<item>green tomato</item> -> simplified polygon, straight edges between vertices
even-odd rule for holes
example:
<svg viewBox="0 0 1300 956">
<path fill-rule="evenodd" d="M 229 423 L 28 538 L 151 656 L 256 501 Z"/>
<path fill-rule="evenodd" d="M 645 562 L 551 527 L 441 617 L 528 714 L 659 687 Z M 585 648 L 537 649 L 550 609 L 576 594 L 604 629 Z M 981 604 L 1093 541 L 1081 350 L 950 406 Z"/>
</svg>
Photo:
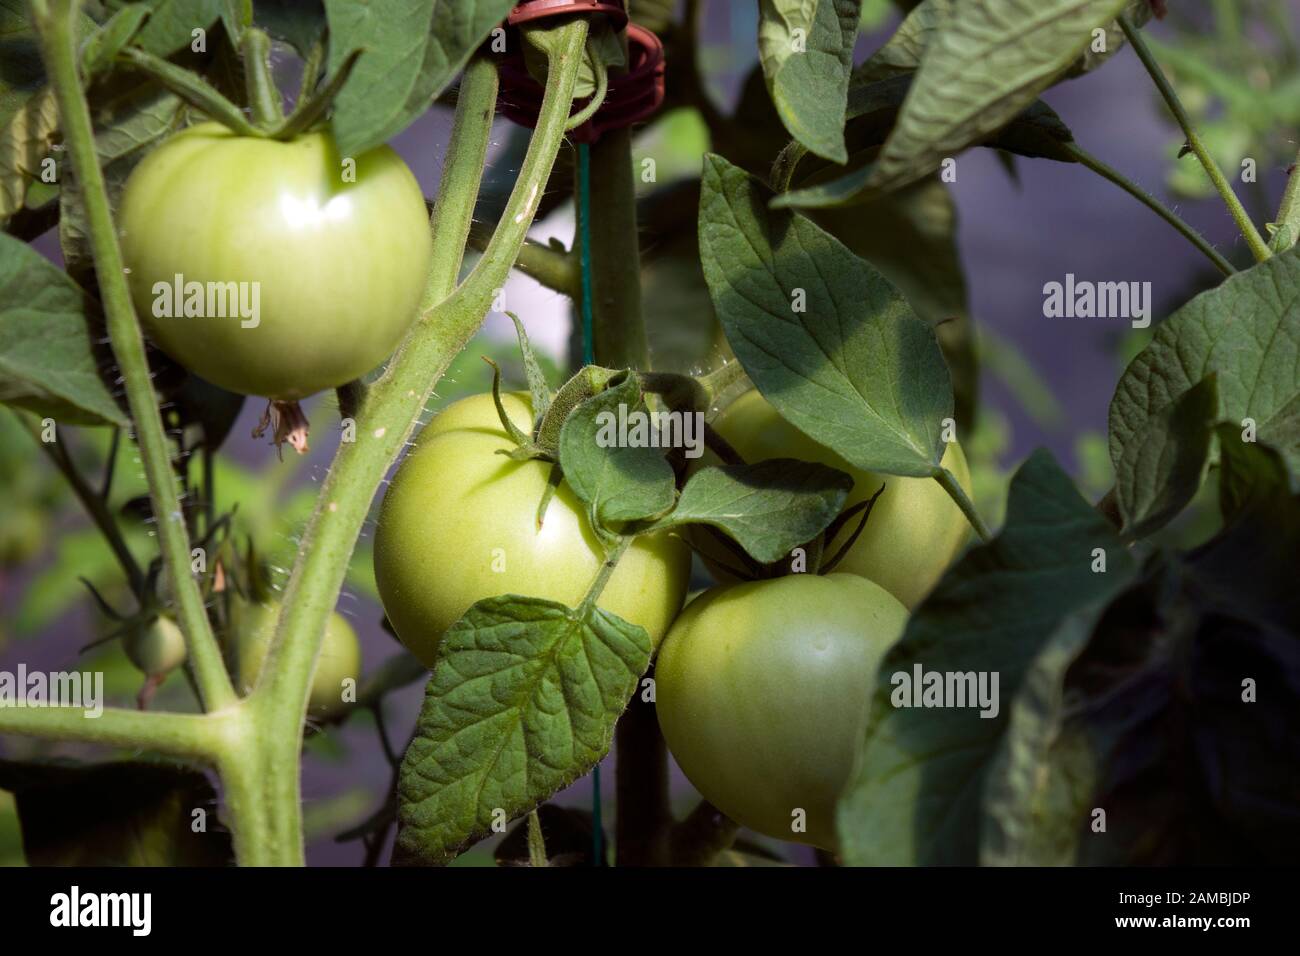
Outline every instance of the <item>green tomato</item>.
<svg viewBox="0 0 1300 956">
<path fill-rule="evenodd" d="M 553 600 L 574 607 L 582 601 L 603 560 L 603 550 L 586 517 L 583 504 L 563 481 L 549 503 L 541 529 L 536 523 L 538 509 L 552 466 L 538 460 L 514 462 L 496 452 L 514 447 L 502 426 L 490 394 L 479 394 L 451 404 L 424 428 L 390 485 L 379 516 L 374 545 L 375 575 L 385 612 L 400 640 L 430 668 L 443 633 L 477 601 L 491 596 L 514 594 Z M 663 533 L 638 536 L 623 556 L 598 599 L 599 607 L 645 629 L 656 646 L 682 605 L 689 577 L 690 551 L 678 537 Z M 512 420 L 526 432 L 532 429 L 531 403 L 526 395 L 506 394 L 502 400 Z"/>
<path fill-rule="evenodd" d="M 852 769 L 879 663 L 906 626 L 907 610 L 885 589 L 857 575 L 835 573 L 825 576 L 802 574 L 711 589 L 686 607 L 662 644 L 656 668 L 656 707 L 663 734 L 682 771 L 705 798 L 740 824 L 772 837 L 833 849 L 835 845 L 835 805 Z"/>
<path fill-rule="evenodd" d="M 333 612 L 328 619 L 312 679 L 309 700 L 309 712 L 316 713 L 326 711 L 342 699 L 342 681 L 350 678 L 359 683 L 362 665 L 360 644 L 353 628 L 341 614 Z M 250 604 L 236 604 L 232 614 L 232 623 L 237 635 L 236 649 L 238 686 L 241 693 L 248 694 L 255 686 L 271 643 L 280 607 L 278 603 Z"/>
<path fill-rule="evenodd" d="M 160 615 L 149 624 L 125 635 L 123 639 L 125 653 L 134 666 L 147 676 L 165 675 L 183 664 L 187 657 L 187 650 L 182 630 L 172 618 Z"/>
<path fill-rule="evenodd" d="M 168 355 L 199 376 L 232 391 L 290 401 L 357 379 L 389 357 L 414 318 L 431 256 L 431 239 L 421 188 L 403 161 L 387 146 L 356 156 L 354 179 L 327 131 L 310 133 L 287 142 L 237 136 L 218 124 L 204 122 L 173 137 L 139 163 L 126 184 L 119 214 L 122 249 L 135 306 L 151 337 Z M 202 283 L 202 316 L 184 314 L 185 298 L 173 302 L 177 275 L 186 283 Z M 207 291 L 231 293 L 224 305 Z"/>
<path fill-rule="evenodd" d="M 965 545 L 971 529 L 964 515 L 940 485 L 931 478 L 909 478 L 875 474 L 852 467 L 838 455 L 795 428 L 757 391 L 752 389 L 725 409 L 713 426 L 748 463 L 782 457 L 821 463 L 851 474 L 855 483 L 844 508 L 871 497 L 884 484 L 886 489 L 876 501 L 861 535 L 835 570 L 861 575 L 883 586 L 909 608 L 913 608 L 926 596 Z M 969 496 L 972 488 L 967 460 L 956 441 L 949 443 L 941 460 Z M 723 581 L 735 580 L 711 558 L 734 563 L 714 540 L 694 532 L 692 538 L 704 553 L 711 570 Z M 834 556 L 856 528 L 860 514 L 851 519 L 828 546 L 824 557 Z"/>
</svg>

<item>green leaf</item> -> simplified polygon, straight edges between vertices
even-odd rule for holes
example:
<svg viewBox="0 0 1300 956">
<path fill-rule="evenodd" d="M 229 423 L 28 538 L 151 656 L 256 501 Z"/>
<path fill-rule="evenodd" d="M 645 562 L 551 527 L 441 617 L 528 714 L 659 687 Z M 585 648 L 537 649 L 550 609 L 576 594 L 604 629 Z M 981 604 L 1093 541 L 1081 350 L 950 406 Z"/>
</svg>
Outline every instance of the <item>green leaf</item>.
<svg viewBox="0 0 1300 956">
<path fill-rule="evenodd" d="M 805 217 L 768 207 L 770 193 L 740 169 L 711 154 L 705 160 L 699 227 L 702 264 L 715 307 L 732 349 L 761 393 L 796 427 L 861 469 L 905 476 L 935 475 L 943 451 L 942 424 L 954 411 L 951 382 L 932 328 L 915 316 L 903 298 L 878 272 Z"/>
<path fill-rule="evenodd" d="M 1103 48 L 1099 50 L 1093 50 L 1094 40 L 1090 40 L 1082 55 L 1075 62 L 1066 76 L 1072 78 L 1080 76 L 1098 68 L 1125 46 L 1126 38 L 1117 19 L 1106 26 Z M 1136 28 L 1146 24 L 1152 17 L 1152 0 L 1127 0 L 1122 12 Z"/>
<path fill-rule="evenodd" d="M 400 864 L 444 864 L 472 842 L 488 835 L 502 812 L 508 820 L 522 815 L 587 772 L 610 749 L 614 726 L 650 661 L 651 643 L 646 631 L 594 606 L 576 611 L 550 601 L 508 595 L 479 601 L 444 635 L 412 741 L 403 759 L 399 784 L 398 833 L 393 860 Z"/>
<path fill-rule="evenodd" d="M 924 52 L 941 24 L 957 5 L 959 0 L 924 0 L 909 13 L 886 43 L 852 72 L 851 83 L 856 86 L 913 72 L 920 66 Z"/>
<path fill-rule="evenodd" d="M 42 161 L 49 157 L 58 126 L 58 113 L 52 90 L 43 87 L 23 100 L 4 120 L 0 130 L 0 221 L 22 208 L 28 185 L 40 174 Z"/>
<path fill-rule="evenodd" d="M 1131 580 L 1135 563 L 1107 521 L 1086 502 L 1047 452 L 1034 452 L 1012 479 L 1004 528 L 993 542 L 969 550 L 914 613 L 903 636 L 881 665 L 857 767 L 839 803 L 840 852 L 849 865 L 974 864 L 978 853 L 980 800 L 991 761 L 1009 721 L 1009 702 L 1017 696 L 1033 663 L 1070 614 L 1110 598 Z M 997 677 L 997 713 L 985 718 L 978 707 L 895 707 L 892 698 L 905 690 L 896 674 L 911 677 L 918 665 L 928 672 Z M 1098 571 L 1096 548 L 1104 555 L 1106 571 Z"/>
<path fill-rule="evenodd" d="M 83 74 L 89 77 L 109 69 L 118 53 L 128 44 L 140 29 L 145 19 L 151 13 L 147 3 L 130 3 L 117 10 L 111 17 L 81 48 L 81 67 Z"/>
<path fill-rule="evenodd" d="M 1242 429 L 1232 423 L 1221 423 L 1216 429 L 1220 458 L 1218 481 L 1221 514 L 1226 524 L 1247 515 L 1274 511 L 1292 494 L 1294 482 L 1288 473 L 1285 461 L 1272 447 L 1258 442 L 1245 440 Z"/>
<path fill-rule="evenodd" d="M 62 763 L 23 763 L 0 760 L 0 787 L 15 794 L 27 863 L 36 866 L 228 866 L 234 860 L 230 836 L 218 823 L 215 790 L 201 772 L 175 765 L 137 761 L 82 765 Z M 203 810 L 207 832 L 194 832 L 195 810 Z"/>
<path fill-rule="evenodd" d="M 1209 461 L 1214 424 L 1218 417 L 1218 390 L 1216 376 L 1212 373 L 1145 422 L 1116 465 L 1116 494 L 1126 533 L 1138 537 L 1145 537 L 1160 529 L 1187 506 L 1200 488 Z"/>
<path fill-rule="evenodd" d="M 194 34 L 195 29 L 207 30 L 221 17 L 223 0 L 145 0 L 151 12 L 144 26 L 134 37 L 132 44 L 154 55 L 165 58 L 182 49 L 191 46 L 195 39 Z"/>
<path fill-rule="evenodd" d="M 672 507 L 675 496 L 675 481 L 673 469 L 664 457 L 663 449 L 646 444 L 639 447 L 620 446 L 619 422 L 630 422 L 629 428 L 639 419 L 645 423 L 641 437 L 648 443 L 654 436 L 650 432 L 653 424 L 635 376 L 629 375 L 624 382 L 589 399 L 576 408 L 564 422 L 560 435 L 560 462 L 565 479 L 576 494 L 590 507 L 598 525 L 607 527 L 613 523 L 657 517 Z"/>
<path fill-rule="evenodd" d="M 841 164 L 847 160 L 843 134 L 846 98 L 859 17 L 859 3 L 854 0 L 760 0 L 759 56 L 771 98 L 787 130 L 810 151 Z"/>
<path fill-rule="evenodd" d="M 305 56 L 315 42 L 321 38 L 326 26 L 326 15 L 322 0 L 257 0 L 254 4 L 254 23 L 265 31 L 273 38 L 290 44 L 300 56 Z"/>
<path fill-rule="evenodd" d="M 1093 793 L 1095 781 L 1092 755 L 1082 734 L 1063 732 L 1066 709 L 1064 682 L 1067 671 L 1085 647 L 1108 603 L 1105 599 L 1069 614 L 1030 665 L 1020 691 L 1012 701 L 1005 734 L 988 770 L 984 786 L 984 805 L 979 848 L 981 865 L 1020 866 L 1069 866 L 1075 861 L 1080 831 L 1077 822 Z"/>
<path fill-rule="evenodd" d="M 394 137 L 428 109 L 434 98 L 453 80 L 474 51 L 505 18 L 514 4 L 509 0 L 373 0 L 365 5 L 346 0 L 325 0 L 330 34 L 329 74 L 333 74 L 354 49 L 364 49 L 334 104 L 333 128 L 341 155 L 355 156 Z"/>
<path fill-rule="evenodd" d="M 704 468 L 689 479 L 673 512 L 652 526 L 653 531 L 690 524 L 708 524 L 729 534 L 754 558 L 763 563 L 775 563 L 818 536 L 838 515 L 853 484 L 851 476 L 827 466 L 790 459 L 770 459 L 758 463 Z"/>
<path fill-rule="evenodd" d="M 1117 386 L 1109 411 L 1109 443 L 1112 462 L 1119 468 L 1133 442 L 1142 440 L 1148 420 L 1162 412 L 1208 375 L 1216 372 L 1222 417 L 1237 424 L 1252 419 L 1259 439 L 1271 443 L 1287 462 L 1292 474 L 1300 474 L 1300 331 L 1295 320 L 1300 311 L 1300 250 L 1278 255 L 1226 279 L 1221 285 L 1192 299 L 1156 329 L 1152 342 L 1128 365 Z"/>
<path fill-rule="evenodd" d="M 88 297 L 61 271 L 33 249 L 13 237 L 0 234 L 0 403 L 25 408 L 68 424 L 128 424 L 128 418 L 118 406 L 101 373 L 101 362 L 88 313 Z"/>
<path fill-rule="evenodd" d="M 1066 71 L 1091 40 L 1091 30 L 1112 21 L 1126 0 L 1044 0 L 1030 5 L 1021 0 L 964 0 L 939 24 L 927 48 L 896 125 L 863 187 L 870 190 L 889 191 L 918 180 L 938 168 L 942 161 L 970 145 L 981 142 L 1022 112 Z"/>
</svg>

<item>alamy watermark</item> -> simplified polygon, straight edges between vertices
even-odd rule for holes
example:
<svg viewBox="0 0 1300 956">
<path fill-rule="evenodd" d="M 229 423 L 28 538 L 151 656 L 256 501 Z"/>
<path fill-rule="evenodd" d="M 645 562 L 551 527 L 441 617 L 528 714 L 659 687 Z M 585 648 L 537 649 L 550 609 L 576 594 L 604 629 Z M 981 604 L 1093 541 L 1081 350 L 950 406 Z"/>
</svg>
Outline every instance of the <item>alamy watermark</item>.
<svg viewBox="0 0 1300 956">
<path fill-rule="evenodd" d="M 700 412 L 629 410 L 625 403 L 620 403 L 617 411 L 602 411 L 595 416 L 598 429 L 595 442 L 601 448 L 620 447 L 682 448 L 686 458 L 695 459 L 702 455 L 704 447 L 704 414 Z"/>
<path fill-rule="evenodd" d="M 256 328 L 260 323 L 260 283 L 255 281 L 204 282 L 184 280 L 183 274 L 176 273 L 172 282 L 158 281 L 151 287 L 154 297 L 152 313 L 155 318 L 238 318 L 242 328 Z"/>
<path fill-rule="evenodd" d="M 16 708 L 67 707 L 82 709 L 86 718 L 99 718 L 104 710 L 104 676 L 102 672 L 52 672 L 28 671 L 25 664 L 19 664 L 16 672 L 0 671 L 0 708 L 12 707 Z"/>
<path fill-rule="evenodd" d="M 1076 281 L 1074 273 L 1067 273 L 1064 283 L 1053 281 L 1043 285 L 1044 305 L 1044 316 L 1050 318 L 1115 318 L 1130 319 L 1133 328 L 1147 328 L 1151 323 L 1152 298 L 1151 281 L 1108 282 Z"/>
<path fill-rule="evenodd" d="M 896 671 L 889 680 L 894 687 L 889 699 L 895 708 L 939 708 L 948 709 L 979 708 L 979 717 L 987 719 L 996 718 L 1000 712 L 999 693 L 999 673 L 995 671 L 926 671 L 921 663 L 915 663 L 911 671 Z"/>
</svg>

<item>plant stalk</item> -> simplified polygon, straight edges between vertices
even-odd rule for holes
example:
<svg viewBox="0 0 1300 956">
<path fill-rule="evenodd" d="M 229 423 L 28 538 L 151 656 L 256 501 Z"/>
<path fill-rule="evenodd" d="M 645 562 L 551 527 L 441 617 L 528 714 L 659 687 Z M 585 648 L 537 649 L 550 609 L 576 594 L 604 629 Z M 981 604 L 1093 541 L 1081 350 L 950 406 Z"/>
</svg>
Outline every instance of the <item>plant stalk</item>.
<svg viewBox="0 0 1300 956">
<path fill-rule="evenodd" d="M 82 188 L 88 228 L 111 346 L 123 380 L 150 495 L 167 576 L 178 604 L 178 615 L 204 708 L 210 712 L 230 706 L 237 700 L 194 577 L 189 570 L 191 547 L 178 497 L 168 444 L 153 388 L 142 336 L 125 277 L 124 265 L 97 155 L 91 118 L 79 78 L 72 20 L 77 4 L 68 0 L 33 0 L 32 8 L 47 72 L 58 103 L 64 141 Z"/>
<path fill-rule="evenodd" d="M 283 104 L 281 96 L 275 84 L 270 63 L 271 46 L 269 37 L 261 28 L 247 27 L 243 30 L 241 45 L 248 101 L 252 109 L 255 123 L 264 128 L 272 126 L 283 120 Z"/>
<path fill-rule="evenodd" d="M 1063 144 L 1066 150 L 1087 168 L 1121 188 L 1157 214 L 1193 244 L 1226 276 L 1234 274 L 1237 270 L 1194 228 L 1143 188 L 1101 160 L 1084 150 L 1074 142 Z"/>
<path fill-rule="evenodd" d="M 1195 154 L 1222 198 L 1257 261 L 1263 262 L 1273 254 L 1236 195 L 1224 174 L 1193 127 L 1190 118 L 1165 74 L 1151 52 L 1140 32 L 1126 16 L 1120 15 L 1118 21 L 1127 39 L 1140 59 L 1185 135 L 1187 144 Z"/>
<path fill-rule="evenodd" d="M 358 416 L 358 441 L 340 446 L 305 531 L 261 681 L 254 693 L 259 711 L 259 725 L 275 739 L 292 742 L 292 771 L 278 775 L 266 799 L 275 807 L 270 824 L 277 840 L 276 862 L 302 863 L 302 839 L 297 758 L 310 679 L 328 616 L 335 604 L 356 541 L 382 479 L 406 443 L 437 382 L 480 325 L 516 257 L 531 223 L 562 140 L 588 27 L 581 19 L 559 29 L 559 42 L 552 58 L 538 122 L 499 228 L 471 275 L 452 293 L 481 176 L 495 102 L 495 70 L 476 68 L 467 72 L 432 226 L 436 246 L 420 315 L 383 376 L 372 385 Z"/>
</svg>

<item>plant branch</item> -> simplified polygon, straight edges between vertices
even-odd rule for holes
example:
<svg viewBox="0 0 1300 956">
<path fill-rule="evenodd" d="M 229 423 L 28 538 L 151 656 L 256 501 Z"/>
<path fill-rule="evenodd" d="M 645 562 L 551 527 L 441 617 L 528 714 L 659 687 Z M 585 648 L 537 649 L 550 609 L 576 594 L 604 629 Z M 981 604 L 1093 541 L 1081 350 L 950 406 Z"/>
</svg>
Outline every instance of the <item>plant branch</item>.
<svg viewBox="0 0 1300 956">
<path fill-rule="evenodd" d="M 226 738 L 225 715 L 204 715 L 104 708 L 98 717 L 89 716 L 87 709 L 72 707 L 28 707 L 0 706 L 0 734 L 12 734 L 46 740 L 69 741 L 135 750 L 148 749 L 173 755 L 215 762 Z"/>
<path fill-rule="evenodd" d="M 577 301 L 581 293 L 579 271 L 575 256 L 569 252 L 528 238 L 521 247 L 514 266 L 522 273 L 534 279 L 542 285 Z M 486 224 L 475 222 L 470 228 L 469 245 L 480 252 L 484 250 L 494 230 Z"/>
<path fill-rule="evenodd" d="M 1084 166 L 1116 185 L 1141 202 L 1172 226 L 1195 246 L 1225 275 L 1232 275 L 1237 271 L 1201 234 L 1143 188 L 1116 170 L 1081 148 L 1074 142 L 1063 144 L 1066 150 Z"/>
<path fill-rule="evenodd" d="M 42 440 L 36 427 L 27 417 L 14 411 L 23 426 L 63 475 L 84 508 L 108 543 L 127 578 L 133 594 L 139 598 L 144 589 L 144 575 L 135 558 L 129 549 L 115 519 L 109 512 L 103 497 L 90 487 L 73 463 L 62 442 L 47 443 Z"/>
<path fill-rule="evenodd" d="M 35 0 L 32 5 L 46 68 L 58 103 L 64 140 L 82 189 L 88 229 L 113 354 L 122 375 L 154 513 L 160 547 L 186 639 L 188 654 L 207 711 L 228 707 L 237 700 L 206 613 L 197 582 L 189 570 L 190 544 L 180 504 L 166 434 L 153 389 L 143 339 L 125 279 L 125 270 L 98 157 L 90 114 L 79 80 L 72 17 L 76 3 Z"/>
<path fill-rule="evenodd" d="M 1134 27 L 1127 16 L 1121 15 L 1118 19 L 1120 26 L 1185 135 L 1187 144 L 1196 155 L 1216 189 L 1220 194 L 1257 261 L 1267 260 L 1272 254 L 1220 168 L 1193 127 L 1189 116 L 1138 29 Z"/>
<path fill-rule="evenodd" d="M 420 315 L 383 376 L 372 385 L 358 417 L 358 441 L 342 445 L 319 492 L 316 507 L 306 527 L 261 680 L 251 697 L 269 736 L 288 741 L 286 751 L 295 755 L 289 768 L 267 767 L 275 776 L 263 793 L 274 815 L 267 825 L 273 845 L 268 851 L 278 862 L 301 863 L 302 835 L 297 758 L 311 674 L 329 613 L 333 608 L 356 541 L 383 476 L 404 447 L 434 387 L 479 326 L 522 246 L 562 140 L 587 31 L 586 21 L 577 20 L 557 29 L 559 42 L 552 57 L 538 122 L 499 228 L 470 277 L 448 296 L 457 274 L 482 171 L 495 103 L 495 70 L 472 65 L 462 88 L 439 197 L 433 217 L 434 255 Z"/>
</svg>

